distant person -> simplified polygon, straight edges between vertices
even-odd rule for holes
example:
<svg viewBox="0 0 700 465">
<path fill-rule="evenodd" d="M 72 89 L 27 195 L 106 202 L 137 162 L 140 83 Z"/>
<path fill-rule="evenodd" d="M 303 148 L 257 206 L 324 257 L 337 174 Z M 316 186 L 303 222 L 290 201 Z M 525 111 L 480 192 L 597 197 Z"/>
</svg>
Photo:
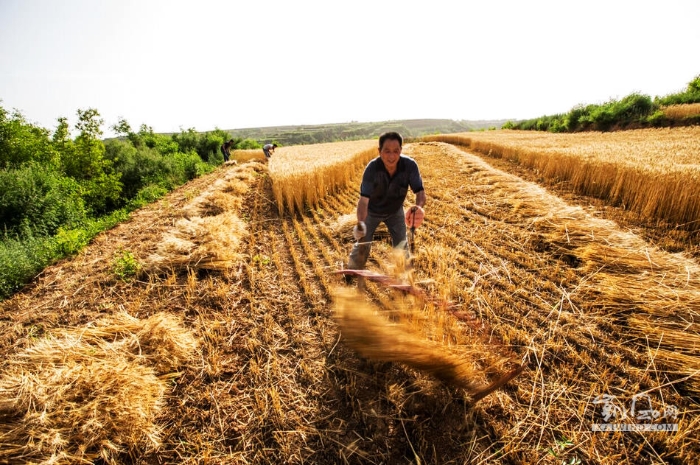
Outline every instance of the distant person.
<svg viewBox="0 0 700 465">
<path fill-rule="evenodd" d="M 265 144 L 263 147 L 263 151 L 265 155 L 265 156 L 268 160 L 274 152 L 277 147 L 277 144 Z"/>
<path fill-rule="evenodd" d="M 360 198 L 357 205 L 357 224 L 353 230 L 353 235 L 356 240 L 348 260 L 348 269 L 360 270 L 364 268 L 369 255 L 374 233 L 380 223 L 385 223 L 392 239 L 393 248 L 404 247 L 408 258 L 407 235 L 406 224 L 417 227 L 422 223 L 424 216 L 423 206 L 426 202 L 426 195 L 417 163 L 413 159 L 402 154 L 402 136 L 396 132 L 385 132 L 379 138 L 378 156 L 367 164 L 363 174 L 360 189 Z M 416 204 L 404 214 L 403 205 L 409 188 L 415 193 Z"/>
<path fill-rule="evenodd" d="M 234 145 L 234 140 L 232 139 L 226 142 L 225 142 L 221 145 L 220 149 L 223 155 L 224 161 L 224 162 L 228 162 L 230 157 L 230 152 L 232 148 Z"/>
</svg>

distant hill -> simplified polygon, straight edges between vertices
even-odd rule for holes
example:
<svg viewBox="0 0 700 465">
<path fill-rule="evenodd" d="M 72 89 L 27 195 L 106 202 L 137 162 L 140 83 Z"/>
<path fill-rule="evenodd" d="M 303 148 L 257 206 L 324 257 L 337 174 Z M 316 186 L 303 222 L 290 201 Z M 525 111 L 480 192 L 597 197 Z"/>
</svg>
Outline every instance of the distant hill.
<svg viewBox="0 0 700 465">
<path fill-rule="evenodd" d="M 261 143 L 276 142 L 285 146 L 333 142 L 347 140 L 354 140 L 371 139 L 377 137 L 384 131 L 398 131 L 403 137 L 408 139 L 429 134 L 447 134 L 477 130 L 493 127 L 499 128 L 509 120 L 480 120 L 476 121 L 441 119 L 413 119 L 411 120 L 397 120 L 378 122 L 355 122 L 315 125 L 278 126 L 225 130 L 235 137 L 254 139 Z"/>
</svg>

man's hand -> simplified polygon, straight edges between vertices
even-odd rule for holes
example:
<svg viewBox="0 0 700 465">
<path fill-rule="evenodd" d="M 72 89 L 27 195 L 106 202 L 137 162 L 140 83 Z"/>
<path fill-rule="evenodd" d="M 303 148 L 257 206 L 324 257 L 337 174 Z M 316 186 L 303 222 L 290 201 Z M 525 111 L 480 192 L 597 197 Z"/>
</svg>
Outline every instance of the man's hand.
<svg viewBox="0 0 700 465">
<path fill-rule="evenodd" d="M 405 215 L 405 219 L 406 225 L 410 227 L 415 228 L 419 227 L 422 223 L 424 218 L 424 211 L 422 207 L 415 205 L 407 210 Z"/>
<path fill-rule="evenodd" d="M 353 229 L 353 237 L 354 237 L 356 241 L 359 241 L 366 236 L 366 226 L 364 222 L 358 222 L 358 223 Z"/>
</svg>

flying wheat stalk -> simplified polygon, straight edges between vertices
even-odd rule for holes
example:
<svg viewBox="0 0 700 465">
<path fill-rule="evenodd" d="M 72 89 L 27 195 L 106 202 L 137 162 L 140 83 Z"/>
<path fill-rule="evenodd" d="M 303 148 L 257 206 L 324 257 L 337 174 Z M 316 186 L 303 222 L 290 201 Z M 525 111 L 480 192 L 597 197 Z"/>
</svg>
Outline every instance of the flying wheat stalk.
<svg viewBox="0 0 700 465">
<path fill-rule="evenodd" d="M 484 347 L 465 348 L 458 353 L 450 350 L 444 345 L 426 339 L 410 329 L 408 325 L 393 322 L 381 315 L 355 291 L 345 288 L 340 288 L 335 290 L 334 301 L 334 316 L 339 325 L 343 339 L 351 348 L 366 358 L 391 362 L 399 362 L 429 374 L 449 385 L 465 389 L 474 402 L 494 391 L 521 372 L 522 368 L 511 371 L 487 385 L 480 382 L 483 378 L 475 363 Z"/>
</svg>

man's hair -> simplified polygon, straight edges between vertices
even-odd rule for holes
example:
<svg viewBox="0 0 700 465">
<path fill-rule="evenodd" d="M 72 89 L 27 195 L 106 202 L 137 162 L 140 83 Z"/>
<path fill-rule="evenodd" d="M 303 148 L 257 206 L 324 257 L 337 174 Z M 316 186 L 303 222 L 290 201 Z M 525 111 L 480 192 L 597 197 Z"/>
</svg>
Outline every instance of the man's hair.
<svg viewBox="0 0 700 465">
<path fill-rule="evenodd" d="M 400 146 L 402 147 L 403 141 L 403 139 L 401 135 L 397 132 L 386 132 L 382 134 L 381 134 L 379 138 L 379 149 L 381 150 L 386 140 L 394 140 L 398 141 Z"/>
</svg>

